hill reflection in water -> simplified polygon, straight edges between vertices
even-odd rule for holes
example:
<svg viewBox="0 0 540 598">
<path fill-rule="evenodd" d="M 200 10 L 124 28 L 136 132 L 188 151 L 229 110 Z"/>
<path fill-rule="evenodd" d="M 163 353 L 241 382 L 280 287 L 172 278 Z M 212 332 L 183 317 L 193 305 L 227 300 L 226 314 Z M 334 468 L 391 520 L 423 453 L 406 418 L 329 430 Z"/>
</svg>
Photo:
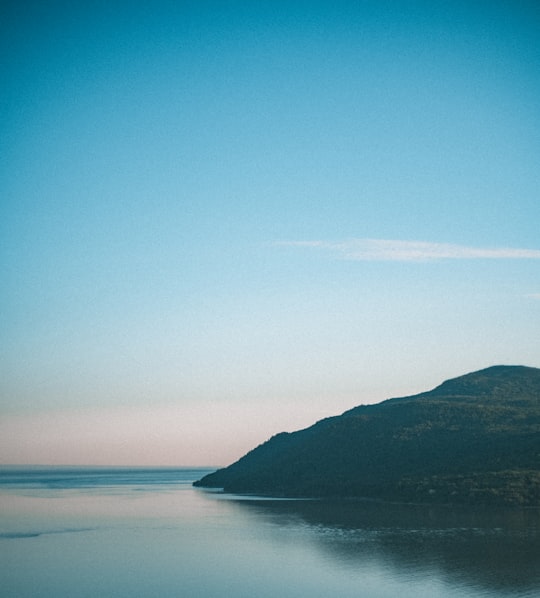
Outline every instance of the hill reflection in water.
<svg viewBox="0 0 540 598">
<path fill-rule="evenodd" d="M 231 498 L 236 507 L 269 524 L 299 532 L 304 537 L 308 536 L 325 554 L 337 560 L 342 566 L 353 567 L 375 561 L 380 568 L 392 569 L 392 576 L 409 578 L 435 576 L 446 580 L 454 586 L 504 595 L 536 595 L 540 590 L 540 510 L 435 507 L 431 506 L 395 504 L 366 501 L 327 501 L 235 499 Z"/>
</svg>

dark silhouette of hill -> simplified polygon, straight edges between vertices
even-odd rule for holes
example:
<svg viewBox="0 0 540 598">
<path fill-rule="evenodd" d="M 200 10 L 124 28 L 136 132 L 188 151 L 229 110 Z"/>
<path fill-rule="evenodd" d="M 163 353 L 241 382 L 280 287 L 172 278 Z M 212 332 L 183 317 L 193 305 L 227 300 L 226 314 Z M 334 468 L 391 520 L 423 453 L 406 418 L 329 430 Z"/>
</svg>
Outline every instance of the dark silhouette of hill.
<svg viewBox="0 0 540 598">
<path fill-rule="evenodd" d="M 521 366 L 495 366 L 447 381 L 431 391 L 412 396 L 386 400 L 378 404 L 358 406 L 340 415 L 322 420 L 310 427 L 296 432 L 278 434 L 228 467 L 217 471 L 195 482 L 196 486 L 222 488 L 228 492 L 300 497 L 364 497 L 403 501 L 540 506 L 540 369 Z"/>
</svg>

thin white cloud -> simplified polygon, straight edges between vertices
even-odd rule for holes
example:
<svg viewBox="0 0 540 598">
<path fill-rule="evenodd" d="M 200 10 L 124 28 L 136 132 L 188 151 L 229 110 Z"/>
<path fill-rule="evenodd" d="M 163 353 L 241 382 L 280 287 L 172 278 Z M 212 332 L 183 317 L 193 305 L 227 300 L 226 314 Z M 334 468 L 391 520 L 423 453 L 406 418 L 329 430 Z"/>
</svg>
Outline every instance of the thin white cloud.
<svg viewBox="0 0 540 598">
<path fill-rule="evenodd" d="M 540 300 L 540 293 L 532 293 L 525 295 L 525 297 L 533 299 Z"/>
<path fill-rule="evenodd" d="M 288 241 L 279 243 L 280 245 L 313 248 L 331 251 L 340 254 L 344 259 L 362 261 L 409 261 L 416 262 L 449 259 L 540 259 L 540 250 L 516 248 L 492 248 L 472 247 L 454 244 L 417 241 L 389 240 L 382 239 L 352 239 L 340 242 L 312 241 Z"/>
</svg>

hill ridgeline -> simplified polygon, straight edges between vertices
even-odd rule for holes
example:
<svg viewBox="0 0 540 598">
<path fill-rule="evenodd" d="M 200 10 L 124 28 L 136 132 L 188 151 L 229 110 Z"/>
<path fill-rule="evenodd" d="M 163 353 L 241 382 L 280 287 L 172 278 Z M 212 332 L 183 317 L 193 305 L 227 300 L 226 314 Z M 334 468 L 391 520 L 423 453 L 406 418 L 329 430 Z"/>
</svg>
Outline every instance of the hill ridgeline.
<svg viewBox="0 0 540 598">
<path fill-rule="evenodd" d="M 193 484 L 200 487 L 222 488 L 227 492 L 297 497 L 371 498 L 396 501 L 529 506 L 540 506 L 540 369 L 521 366 L 495 366 L 446 381 L 431 391 L 412 396 L 387 400 L 377 404 L 358 406 L 340 415 L 322 420 L 303 430 L 277 434 L 231 465 L 206 476 Z"/>
</svg>

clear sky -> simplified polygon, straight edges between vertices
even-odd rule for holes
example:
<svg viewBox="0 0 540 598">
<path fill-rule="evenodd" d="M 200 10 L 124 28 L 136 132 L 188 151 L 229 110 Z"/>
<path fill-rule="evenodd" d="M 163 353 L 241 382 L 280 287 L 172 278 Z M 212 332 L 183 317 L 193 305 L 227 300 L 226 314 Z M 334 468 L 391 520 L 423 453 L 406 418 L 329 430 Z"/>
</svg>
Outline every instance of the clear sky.
<svg viewBox="0 0 540 598">
<path fill-rule="evenodd" d="M 357 405 L 427 390 L 452 377 L 495 364 L 540 365 L 540 5 L 535 1 L 362 2 L 5 1 L 0 8 L 0 216 L 0 459 L 1 463 L 225 465 L 277 432 L 297 429 Z"/>
</svg>

